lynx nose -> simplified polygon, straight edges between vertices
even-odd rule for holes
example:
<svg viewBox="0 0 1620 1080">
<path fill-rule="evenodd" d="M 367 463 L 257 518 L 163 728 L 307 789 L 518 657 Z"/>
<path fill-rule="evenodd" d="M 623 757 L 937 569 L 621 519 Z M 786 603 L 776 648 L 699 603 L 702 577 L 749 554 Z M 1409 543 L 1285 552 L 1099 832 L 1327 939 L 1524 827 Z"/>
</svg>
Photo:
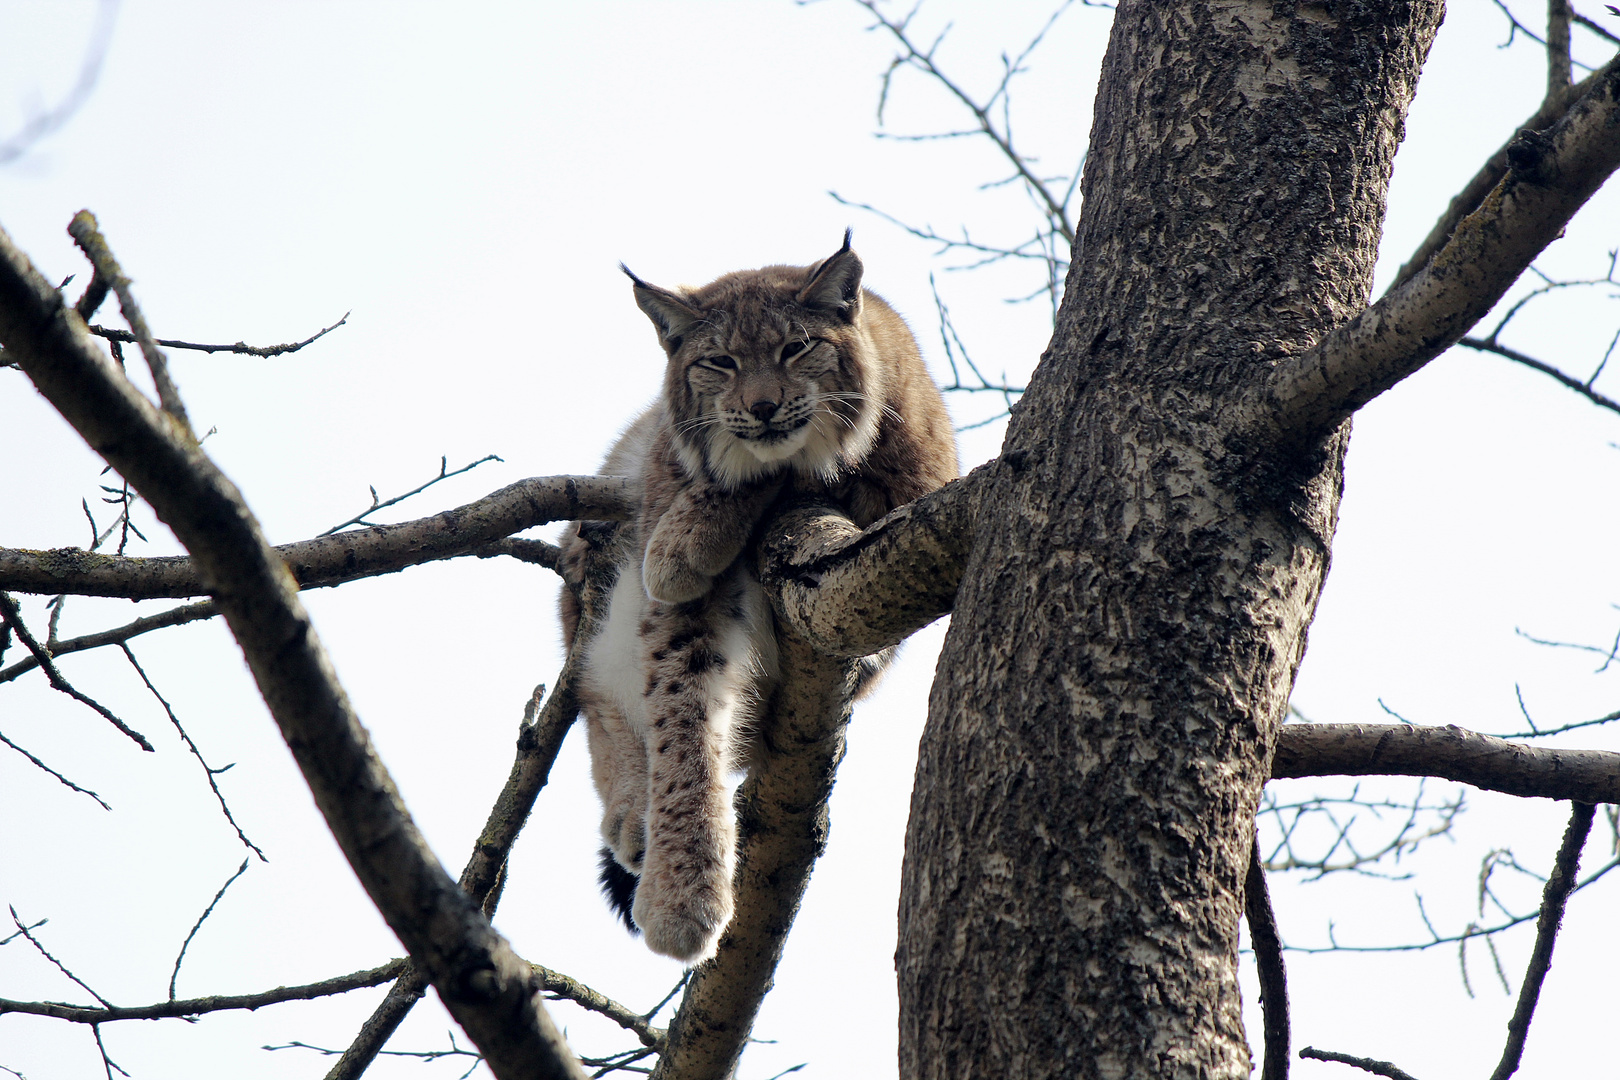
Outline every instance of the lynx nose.
<svg viewBox="0 0 1620 1080">
<path fill-rule="evenodd" d="M 757 419 L 762 422 L 768 422 L 776 412 L 779 406 L 775 403 L 767 400 L 760 400 L 748 406 L 748 411 Z"/>
</svg>

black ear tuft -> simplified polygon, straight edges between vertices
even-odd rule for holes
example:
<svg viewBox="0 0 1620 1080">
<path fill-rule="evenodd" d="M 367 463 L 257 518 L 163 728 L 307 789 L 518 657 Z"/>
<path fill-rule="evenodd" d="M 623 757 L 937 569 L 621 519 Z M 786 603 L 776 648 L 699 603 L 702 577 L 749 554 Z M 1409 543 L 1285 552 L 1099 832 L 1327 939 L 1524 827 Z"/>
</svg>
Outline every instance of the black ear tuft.
<svg viewBox="0 0 1620 1080">
<path fill-rule="evenodd" d="M 671 355 L 678 348 L 685 335 L 703 316 L 688 297 L 645 282 L 635 275 L 625 264 L 620 263 L 620 270 L 632 280 L 636 303 L 654 324 L 661 340 Z"/>
<path fill-rule="evenodd" d="M 600 850 L 599 867 L 599 882 L 604 896 L 632 934 L 638 936 L 640 932 L 632 918 L 632 909 L 639 878 L 619 864 L 609 849 L 605 847 Z"/>
<path fill-rule="evenodd" d="M 835 311 L 847 322 L 853 322 L 859 309 L 861 280 L 863 269 L 860 259 L 851 248 L 851 230 L 846 228 L 843 244 L 839 251 L 810 270 L 807 275 L 809 279 L 796 296 L 798 302 Z"/>
</svg>

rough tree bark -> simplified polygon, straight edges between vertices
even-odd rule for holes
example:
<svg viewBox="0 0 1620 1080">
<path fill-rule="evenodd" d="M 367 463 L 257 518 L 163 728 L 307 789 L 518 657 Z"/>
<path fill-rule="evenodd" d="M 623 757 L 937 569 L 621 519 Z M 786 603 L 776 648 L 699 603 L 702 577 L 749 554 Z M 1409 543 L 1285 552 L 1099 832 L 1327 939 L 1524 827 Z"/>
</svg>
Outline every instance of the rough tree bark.
<svg viewBox="0 0 1620 1080">
<path fill-rule="evenodd" d="M 1259 3 L 1121 2 L 1104 66 L 1083 186 L 1084 208 L 1055 337 L 1012 419 L 998 469 L 981 497 L 979 525 L 932 693 L 907 834 L 898 961 L 902 1077 L 1237 1077 L 1251 1072 L 1237 985 L 1237 945 L 1253 818 L 1328 560 L 1349 426 L 1282 444 L 1252 388 L 1363 308 L 1369 295 L 1391 166 L 1417 76 L 1443 11 L 1440 2 Z"/>
</svg>

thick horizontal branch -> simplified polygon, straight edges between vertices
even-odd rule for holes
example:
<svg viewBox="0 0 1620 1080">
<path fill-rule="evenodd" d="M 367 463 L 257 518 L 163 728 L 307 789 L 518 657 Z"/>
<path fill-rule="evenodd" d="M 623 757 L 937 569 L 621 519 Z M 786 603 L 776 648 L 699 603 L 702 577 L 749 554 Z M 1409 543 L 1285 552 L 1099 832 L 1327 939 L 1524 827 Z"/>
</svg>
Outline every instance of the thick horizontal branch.
<svg viewBox="0 0 1620 1080">
<path fill-rule="evenodd" d="M 15 1013 L 38 1015 L 84 1024 L 97 1024 L 128 1020 L 147 1020 L 187 1017 L 228 1010 L 252 1010 L 279 1003 L 330 996 L 385 983 L 398 977 L 408 963 L 401 957 L 375 968 L 304 985 L 276 988 L 258 993 L 238 995 L 214 995 L 192 999 L 172 1000 L 140 1007 L 85 1007 L 53 1002 L 28 1002 L 0 999 L 0 1014 Z"/>
<path fill-rule="evenodd" d="M 275 547 L 301 589 L 330 586 L 442 559 L 465 555 L 485 555 L 484 546 L 536 525 L 565 520 L 623 520 L 633 511 L 628 480 L 594 475 L 526 478 L 471 503 L 418 520 L 348 531 Z M 0 589 L 47 595 L 90 595 L 137 599 L 198 596 L 208 592 L 192 560 L 186 557 L 135 558 L 103 555 L 74 548 L 46 550 L 0 549 Z M 487 552 L 534 560 L 527 548 L 501 546 Z"/>
<path fill-rule="evenodd" d="M 1513 795 L 1593 803 L 1620 803 L 1620 753 L 1534 747 L 1472 732 L 1455 726 L 1423 727 L 1402 725 L 1290 724 L 1281 728 L 1272 768 L 1273 779 L 1333 775 L 1390 775 L 1433 776 Z"/>
<path fill-rule="evenodd" d="M 78 316 L 4 233 L 0 233 L 0 341 L 40 391 L 97 453 L 130 482 L 193 556 L 202 589 L 213 596 L 241 648 L 249 668 L 330 829 L 365 890 L 412 957 L 429 973 L 443 1003 L 482 1050 L 497 1077 L 584 1077 L 541 1002 L 534 975 L 439 863 L 411 818 L 341 685 L 300 601 L 284 558 L 269 545 L 241 496 L 172 413 L 154 408 L 92 340 Z"/>
<path fill-rule="evenodd" d="M 986 466 L 897 510 L 862 531 L 835 509 L 817 503 L 790 508 L 773 521 L 760 545 L 760 572 L 780 617 L 824 653 L 844 657 L 865 656 L 893 646 L 952 609 L 975 531 L 977 499 L 990 467 Z"/>
<path fill-rule="evenodd" d="M 1460 222 L 1447 243 L 1424 267 L 1348 323 L 1332 331 L 1312 349 L 1278 365 L 1262 386 L 1262 410 L 1285 440 L 1308 442 L 1331 430 L 1347 416 L 1451 346 L 1493 307 L 1535 256 L 1559 235 L 1569 220 L 1620 164 L 1620 60 L 1619 56 L 1594 75 L 1589 91 L 1574 103 L 1559 123 L 1545 133 L 1523 132 L 1508 149 L 1510 169 L 1478 207 Z"/>
</svg>

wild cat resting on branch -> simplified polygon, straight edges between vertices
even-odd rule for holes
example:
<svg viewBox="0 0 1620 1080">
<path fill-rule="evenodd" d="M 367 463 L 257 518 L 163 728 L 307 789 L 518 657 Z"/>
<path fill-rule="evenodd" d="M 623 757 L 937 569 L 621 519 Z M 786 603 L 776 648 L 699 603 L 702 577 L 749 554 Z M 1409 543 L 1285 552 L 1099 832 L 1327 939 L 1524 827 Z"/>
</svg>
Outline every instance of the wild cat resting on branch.
<svg viewBox="0 0 1620 1080">
<path fill-rule="evenodd" d="M 811 267 L 777 266 L 730 273 L 701 288 L 669 291 L 632 277 L 637 304 L 652 321 L 668 358 L 662 398 L 635 420 L 609 453 L 602 472 L 630 477 L 641 487 L 641 513 L 610 542 L 619 574 L 599 630 L 584 645 L 581 693 L 596 787 L 603 803 L 603 885 L 654 950 L 693 963 L 708 957 L 731 917 L 736 824 L 728 793 L 727 775 L 750 761 L 749 725 L 772 693 L 777 674 L 776 634 L 770 606 L 743 556 L 752 534 L 778 496 L 791 490 L 830 499 L 862 527 L 958 475 L 952 423 L 907 326 L 882 299 L 861 289 L 862 266 L 846 235 L 840 251 Z M 581 619 L 578 599 L 565 589 L 560 607 L 570 646 Z M 578 565 L 590 544 L 575 525 L 565 541 L 565 557 Z"/>
</svg>

